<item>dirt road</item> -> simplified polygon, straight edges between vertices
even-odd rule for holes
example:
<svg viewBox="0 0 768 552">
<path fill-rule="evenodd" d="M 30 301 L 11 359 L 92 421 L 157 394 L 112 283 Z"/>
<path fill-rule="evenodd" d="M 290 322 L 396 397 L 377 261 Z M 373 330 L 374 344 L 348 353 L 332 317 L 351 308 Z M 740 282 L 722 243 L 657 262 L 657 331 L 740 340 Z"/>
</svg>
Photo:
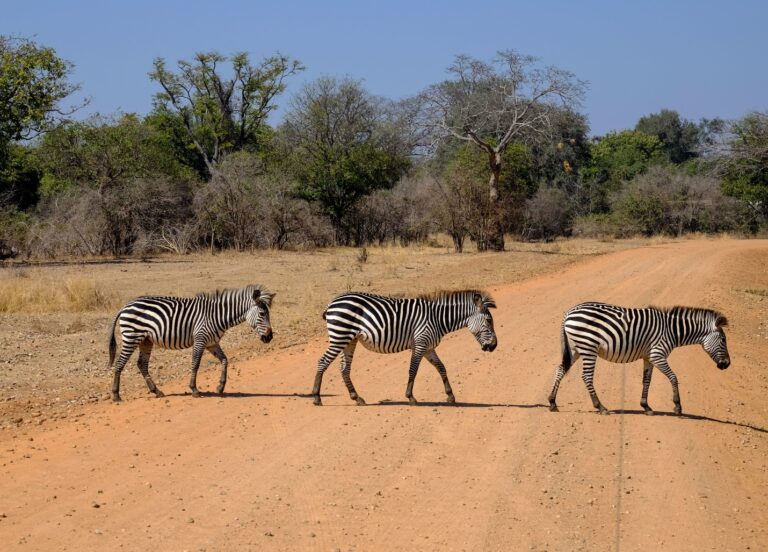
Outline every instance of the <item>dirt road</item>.
<svg viewBox="0 0 768 552">
<path fill-rule="evenodd" d="M 440 347 L 457 399 L 457 406 L 444 406 L 440 379 L 432 366 L 422 365 L 414 392 L 423 405 L 409 408 L 402 400 L 407 377 L 407 355 L 378 355 L 359 349 L 352 377 L 369 406 L 357 408 L 348 397 L 334 364 L 325 376 L 323 408 L 296 394 L 309 392 L 323 340 L 273 353 L 233 367 L 226 397 L 190 398 L 182 381 L 165 388 L 166 399 L 138 398 L 116 405 L 102 403 L 84 406 L 77 417 L 38 427 L 4 431 L 0 436 L 0 547 L 5 550 L 533 550 L 768 550 L 768 241 L 711 240 L 676 243 L 619 252 L 579 264 L 557 273 L 492 290 L 499 307 L 495 315 L 499 346 L 495 353 L 482 353 L 469 332 L 452 334 Z M 684 418 L 662 414 L 672 412 L 670 382 L 656 372 L 649 399 L 658 416 L 640 414 L 641 362 L 623 366 L 598 362 L 595 385 L 611 416 L 594 414 L 577 365 L 564 381 L 558 397 L 561 413 L 550 413 L 544 406 L 559 353 L 558 328 L 563 311 L 588 298 L 630 305 L 690 304 L 720 309 L 728 315 L 732 368 L 720 372 L 698 346 L 674 351 L 670 361 L 680 380 Z M 218 374 L 208 371 L 200 389 L 212 389 Z"/>
</svg>

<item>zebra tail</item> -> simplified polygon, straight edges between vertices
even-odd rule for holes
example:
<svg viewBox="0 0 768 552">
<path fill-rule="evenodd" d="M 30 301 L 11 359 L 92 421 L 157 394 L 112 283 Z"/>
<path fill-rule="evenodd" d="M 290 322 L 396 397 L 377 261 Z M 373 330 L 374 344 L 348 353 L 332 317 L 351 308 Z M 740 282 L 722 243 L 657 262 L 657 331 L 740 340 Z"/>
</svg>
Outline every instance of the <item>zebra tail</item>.
<svg viewBox="0 0 768 552">
<path fill-rule="evenodd" d="M 108 368 L 112 366 L 114 362 L 117 348 L 117 344 L 115 334 L 115 328 L 117 321 L 119 317 L 119 312 L 114 318 L 112 323 L 110 327 L 111 328 L 108 347 L 109 351 L 109 361 Z"/>
<path fill-rule="evenodd" d="M 561 328 L 562 357 L 562 363 L 563 369 L 566 373 L 569 370 L 572 364 L 572 360 L 570 348 L 567 335 L 565 329 L 564 323 Z"/>
</svg>

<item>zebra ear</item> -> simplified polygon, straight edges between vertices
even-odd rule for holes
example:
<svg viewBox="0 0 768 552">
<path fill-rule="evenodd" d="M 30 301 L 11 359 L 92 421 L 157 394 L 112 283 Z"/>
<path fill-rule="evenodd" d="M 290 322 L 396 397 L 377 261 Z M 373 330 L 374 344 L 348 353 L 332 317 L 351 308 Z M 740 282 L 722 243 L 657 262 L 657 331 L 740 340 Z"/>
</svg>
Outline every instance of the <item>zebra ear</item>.
<svg viewBox="0 0 768 552">
<path fill-rule="evenodd" d="M 270 292 L 266 292 L 261 295 L 261 301 L 269 307 L 271 306 L 275 293 Z"/>
<path fill-rule="evenodd" d="M 259 301 L 260 296 L 261 294 L 261 290 L 257 289 L 256 288 L 253 292 L 253 296 L 252 297 L 254 301 Z"/>
<path fill-rule="evenodd" d="M 496 309 L 497 307 L 496 303 L 492 300 L 488 300 L 485 304 L 486 308 L 491 309 L 491 308 Z"/>
<path fill-rule="evenodd" d="M 717 328 L 720 328 L 728 325 L 728 321 L 726 317 L 723 315 L 718 315 L 718 316 L 715 322 Z"/>
<path fill-rule="evenodd" d="M 475 305 L 480 309 L 484 308 L 483 300 L 482 296 L 480 294 L 476 293 L 473 296 L 473 300 Z"/>
</svg>

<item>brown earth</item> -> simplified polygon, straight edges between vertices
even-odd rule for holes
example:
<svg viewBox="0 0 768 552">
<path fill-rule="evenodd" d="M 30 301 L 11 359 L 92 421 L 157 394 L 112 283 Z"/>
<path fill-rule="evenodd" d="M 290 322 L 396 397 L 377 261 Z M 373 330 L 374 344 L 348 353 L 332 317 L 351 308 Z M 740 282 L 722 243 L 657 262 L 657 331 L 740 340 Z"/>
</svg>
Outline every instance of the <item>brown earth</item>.
<svg viewBox="0 0 768 552">
<path fill-rule="evenodd" d="M 355 407 L 334 369 L 326 373 L 324 407 L 315 407 L 307 397 L 317 360 L 326 345 L 323 338 L 240 362 L 242 372 L 227 396 L 193 399 L 184 393 L 183 379 L 165 384 L 166 399 L 141 398 L 114 405 L 102 402 L 84 406 L 66 419 L 39 426 L 27 424 L 0 432 L 0 542 L 3 550 L 645 550 L 768 550 L 768 379 L 768 241 L 707 240 L 664 244 L 593 258 L 517 284 L 492 289 L 499 307 L 494 314 L 500 345 L 494 354 L 482 353 L 467 331 L 448 336 L 440 348 L 459 404 L 446 406 L 437 372 L 428 365 L 422 366 L 414 392 L 423 404 L 411 408 L 403 402 L 408 355 L 377 355 L 360 349 L 351 376 L 369 406 Z M 544 407 L 559 354 L 558 328 L 562 314 L 571 304 L 590 299 L 633 305 L 689 304 L 716 308 L 728 314 L 732 368 L 720 372 L 698 346 L 674 351 L 670 361 L 680 380 L 684 417 L 673 417 L 669 381 L 656 373 L 649 401 L 659 414 L 651 418 L 640 413 L 641 362 L 622 366 L 598 362 L 595 387 L 612 415 L 595 415 L 577 368 L 564 381 L 559 394 L 560 413 L 551 413 Z M 200 387 L 212 388 L 218 374 L 209 369 Z"/>
</svg>

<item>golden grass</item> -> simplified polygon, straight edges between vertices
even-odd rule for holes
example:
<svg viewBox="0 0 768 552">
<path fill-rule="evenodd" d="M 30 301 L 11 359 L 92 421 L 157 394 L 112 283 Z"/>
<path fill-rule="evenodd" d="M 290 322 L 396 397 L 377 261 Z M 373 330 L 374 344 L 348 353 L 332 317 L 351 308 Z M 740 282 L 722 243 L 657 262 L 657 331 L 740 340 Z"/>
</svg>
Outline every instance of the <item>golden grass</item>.
<svg viewBox="0 0 768 552">
<path fill-rule="evenodd" d="M 117 294 L 106 291 L 94 279 L 75 275 L 69 276 L 61 280 L 56 278 L 54 274 L 47 274 L 40 271 L 10 270 L 0 280 L 0 313 L 36 313 L 67 312 L 72 313 L 102 310 L 112 308 L 118 303 Z"/>
</svg>

